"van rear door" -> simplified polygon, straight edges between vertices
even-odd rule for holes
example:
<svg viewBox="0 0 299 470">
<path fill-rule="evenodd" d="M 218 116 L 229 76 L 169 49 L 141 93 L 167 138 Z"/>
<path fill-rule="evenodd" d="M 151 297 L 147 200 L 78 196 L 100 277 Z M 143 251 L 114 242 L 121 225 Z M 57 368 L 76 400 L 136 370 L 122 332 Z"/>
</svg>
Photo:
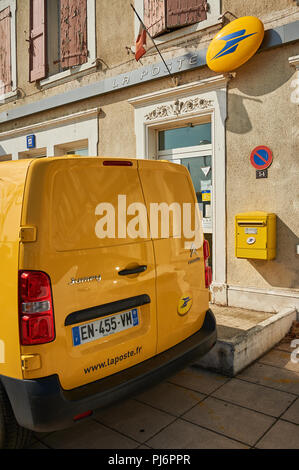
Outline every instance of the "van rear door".
<svg viewBox="0 0 299 470">
<path fill-rule="evenodd" d="M 22 353 L 29 355 L 36 354 L 40 356 L 40 368 L 24 371 L 25 379 L 58 374 L 62 387 L 68 390 L 113 374 L 147 359 L 155 355 L 157 338 L 156 313 L 155 268 L 153 245 L 150 236 L 131 238 L 126 233 L 126 208 L 132 203 L 145 205 L 139 178 L 136 160 L 128 161 L 97 158 L 62 157 L 34 161 L 29 170 L 26 186 L 22 219 L 22 226 L 37 227 L 37 236 L 35 241 L 21 243 L 19 270 L 35 270 L 47 273 L 51 279 L 55 324 L 55 338 L 53 342 L 40 345 L 22 346 Z M 127 220 L 134 219 L 133 214 Z"/>
<path fill-rule="evenodd" d="M 149 216 L 157 269 L 157 324 L 158 328 L 157 353 L 167 350 L 193 334 L 201 328 L 207 311 L 209 307 L 209 292 L 205 285 L 202 224 L 200 218 L 198 222 L 197 239 L 195 239 L 195 213 L 197 200 L 194 189 L 188 170 L 180 165 L 159 161 L 155 162 L 143 160 L 139 162 L 139 173 Z M 176 209 L 180 217 L 176 224 L 173 214 Z M 169 220 L 169 234 L 167 225 Z M 190 217 L 187 215 L 190 209 Z"/>
</svg>

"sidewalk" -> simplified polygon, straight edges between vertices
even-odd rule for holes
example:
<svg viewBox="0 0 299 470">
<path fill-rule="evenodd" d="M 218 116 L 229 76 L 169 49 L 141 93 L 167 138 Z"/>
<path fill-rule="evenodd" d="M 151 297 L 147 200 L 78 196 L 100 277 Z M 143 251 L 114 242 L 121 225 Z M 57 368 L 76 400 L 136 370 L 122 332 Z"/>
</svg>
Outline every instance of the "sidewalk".
<svg viewBox="0 0 299 470">
<path fill-rule="evenodd" d="M 234 378 L 230 378 L 196 367 L 189 367 L 157 386 L 113 407 L 99 412 L 90 419 L 66 430 L 48 434 L 35 435 L 31 449 L 74 449 L 79 448 L 108 449 L 135 449 L 139 448 L 170 449 L 244 449 L 248 448 L 291 449 L 299 449 L 299 364 L 291 363 L 291 354 L 290 341 L 283 340 L 280 344 Z"/>
<path fill-rule="evenodd" d="M 226 376 L 233 377 L 237 375 L 280 342 L 294 327 L 297 317 L 297 312 L 295 308 L 290 307 L 274 313 L 264 312 L 240 308 L 212 305 L 211 308 L 216 318 L 217 326 L 217 344 L 204 357 L 196 361 L 196 365 Z"/>
</svg>

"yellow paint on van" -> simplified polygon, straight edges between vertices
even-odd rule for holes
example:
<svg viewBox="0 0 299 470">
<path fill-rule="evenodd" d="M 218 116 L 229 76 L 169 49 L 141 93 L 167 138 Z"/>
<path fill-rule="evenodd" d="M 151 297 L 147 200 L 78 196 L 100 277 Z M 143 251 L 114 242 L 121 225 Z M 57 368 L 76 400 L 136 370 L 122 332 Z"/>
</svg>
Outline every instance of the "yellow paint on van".
<svg viewBox="0 0 299 470">
<path fill-rule="evenodd" d="M 189 343 L 176 351 L 189 357 L 191 340 L 192 347 L 204 351 L 216 342 L 216 327 L 212 330 L 208 318 L 214 317 L 209 309 L 209 291 L 205 285 L 202 223 L 196 233 L 199 238 L 198 256 L 200 262 L 190 264 L 190 248 L 186 247 L 185 234 L 177 238 L 176 227 L 171 216 L 169 237 L 162 236 L 160 228 L 156 234 L 149 229 L 147 235 L 134 238 L 116 233 L 115 238 L 98 238 L 95 228 L 99 217 L 97 206 L 104 201 L 115 208 L 116 221 L 119 221 L 118 195 L 126 196 L 127 206 L 136 203 L 145 207 L 147 225 L 152 204 L 169 206 L 175 201 L 181 206 L 191 204 L 195 216 L 197 199 L 189 172 L 184 166 L 165 162 L 133 159 L 129 161 L 118 159 L 111 166 L 108 158 L 68 156 L 0 163 L 0 346 L 5 362 L 0 362 L 0 380 L 13 379 L 29 388 L 42 379 L 56 381 L 64 392 L 76 390 L 128 369 L 134 372 L 134 367 L 158 356 L 158 362 L 166 360 L 171 349 L 185 341 Z M 55 333 L 47 343 L 22 345 L 19 319 L 40 311 L 19 310 L 19 304 L 18 271 L 47 274 L 51 292 L 49 300 L 37 302 L 32 301 L 32 306 L 43 309 L 50 302 Z M 19 415 L 31 429 L 36 429 L 28 417 L 32 410 L 18 408 Z M 119 327 L 125 315 L 128 328 Z M 41 424 L 37 423 L 37 429 L 45 429 L 41 415 Z M 30 300 L 25 300 L 21 306 L 30 305 Z M 95 336 L 93 331 L 101 331 L 101 335 Z M 111 335 L 110 328 L 119 329 Z M 140 267 L 139 272 L 129 273 Z M 161 216 L 159 225 L 165 220 Z M 35 400 L 34 392 L 30 399 Z"/>
<path fill-rule="evenodd" d="M 212 70 L 219 73 L 230 72 L 238 68 L 248 61 L 258 50 L 264 38 L 264 26 L 261 20 L 256 17 L 250 16 L 246 16 L 235 20 L 228 24 L 219 32 L 216 35 L 210 44 L 208 49 L 206 58 L 208 67 Z"/>
<path fill-rule="evenodd" d="M 103 166 L 104 158 L 76 157 L 64 157 L 32 160 L 23 178 L 24 192 L 20 186 L 20 203 L 23 194 L 21 227 L 36 227 L 36 241 L 19 241 L 19 258 L 15 260 L 15 269 L 30 270 L 41 270 L 49 275 L 52 285 L 55 325 L 55 339 L 52 343 L 32 346 L 19 346 L 17 328 L 17 285 L 13 285 L 15 302 L 14 329 L 14 349 L 18 348 L 23 356 L 38 354 L 41 359 L 40 369 L 23 369 L 23 378 L 30 379 L 58 375 L 62 388 L 69 390 L 118 372 L 146 360 L 186 339 L 201 328 L 209 305 L 209 291 L 205 287 L 202 247 L 198 249 L 201 262 L 189 265 L 190 251 L 184 248 L 185 238 L 161 238 L 153 239 L 149 236 L 143 239 L 97 239 L 94 229 L 97 221 L 95 210 L 100 201 L 107 201 L 116 207 L 118 194 L 127 195 L 127 205 L 133 202 L 144 203 L 148 209 L 151 203 L 170 202 L 196 203 L 196 196 L 188 170 L 182 166 L 169 163 L 132 159 L 132 166 Z M 65 326 L 65 318 L 74 312 L 145 294 L 150 297 L 150 303 L 138 307 L 139 326 L 74 347 L 71 326 Z M 187 291 L 193 300 L 192 314 L 178 316 L 178 302 Z M 119 276 L 118 271 L 133 265 L 147 265 L 146 271 L 138 276 Z M 70 280 L 86 278 L 91 276 L 101 276 L 101 282 L 75 283 Z M 128 354 L 125 360 L 114 363 L 112 358 L 121 357 L 140 348 L 139 354 Z M 75 325 L 79 326 L 90 323 L 85 321 Z M 201 229 L 201 246 L 203 241 L 203 234 Z"/>
<path fill-rule="evenodd" d="M 20 353 L 18 310 L 18 275 L 17 275 L 19 260 L 19 236 L 25 181 L 28 168 L 30 164 L 30 160 L 2 162 L 0 168 L 0 258 L 1 262 L 0 271 L 0 338 L 5 359 L 4 361 L 0 361 L 0 374 L 15 378 L 22 378 L 22 369 Z"/>
</svg>

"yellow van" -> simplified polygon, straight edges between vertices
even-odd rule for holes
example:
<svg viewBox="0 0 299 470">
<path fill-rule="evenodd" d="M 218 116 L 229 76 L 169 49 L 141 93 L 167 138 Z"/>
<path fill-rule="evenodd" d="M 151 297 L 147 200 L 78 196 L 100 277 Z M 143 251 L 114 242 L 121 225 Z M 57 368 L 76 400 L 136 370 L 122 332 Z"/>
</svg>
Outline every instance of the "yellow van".
<svg viewBox="0 0 299 470">
<path fill-rule="evenodd" d="M 127 397 L 173 373 L 208 352 L 216 342 L 216 322 L 209 306 L 209 288 L 211 273 L 208 263 L 209 247 L 203 236 L 201 222 L 194 232 L 200 242 L 196 244 L 184 233 L 179 233 L 179 226 L 186 214 L 174 214 L 174 209 L 186 209 L 187 215 L 196 213 L 196 197 L 189 173 L 183 166 L 167 162 L 90 157 L 67 156 L 54 158 L 25 160 L 0 163 L 0 448 L 25 447 L 30 431 L 46 432 L 62 429 L 92 414 L 95 410 Z M 158 213 L 158 227 L 151 221 Z M 167 208 L 170 216 L 166 224 Z"/>
</svg>

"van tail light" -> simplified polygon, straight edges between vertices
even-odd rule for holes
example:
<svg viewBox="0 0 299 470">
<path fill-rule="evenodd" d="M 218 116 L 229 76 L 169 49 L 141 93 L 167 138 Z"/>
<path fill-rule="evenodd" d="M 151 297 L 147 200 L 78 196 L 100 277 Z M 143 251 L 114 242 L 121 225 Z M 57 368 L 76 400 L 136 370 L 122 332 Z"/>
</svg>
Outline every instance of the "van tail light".
<svg viewBox="0 0 299 470">
<path fill-rule="evenodd" d="M 77 415 L 74 417 L 73 418 L 74 422 L 79 421 L 92 415 L 93 414 L 92 410 L 89 410 L 81 414 Z"/>
<path fill-rule="evenodd" d="M 35 271 L 19 271 L 19 313 L 20 335 L 20 340 L 22 345 L 34 345 L 48 343 L 55 339 L 54 319 L 51 286 L 51 282 L 49 276 L 43 272 Z"/>
<path fill-rule="evenodd" d="M 209 244 L 207 240 L 204 240 L 203 248 L 203 252 L 205 267 L 205 287 L 208 289 L 212 282 L 212 270 L 208 263 L 210 256 L 210 249 Z"/>
</svg>

